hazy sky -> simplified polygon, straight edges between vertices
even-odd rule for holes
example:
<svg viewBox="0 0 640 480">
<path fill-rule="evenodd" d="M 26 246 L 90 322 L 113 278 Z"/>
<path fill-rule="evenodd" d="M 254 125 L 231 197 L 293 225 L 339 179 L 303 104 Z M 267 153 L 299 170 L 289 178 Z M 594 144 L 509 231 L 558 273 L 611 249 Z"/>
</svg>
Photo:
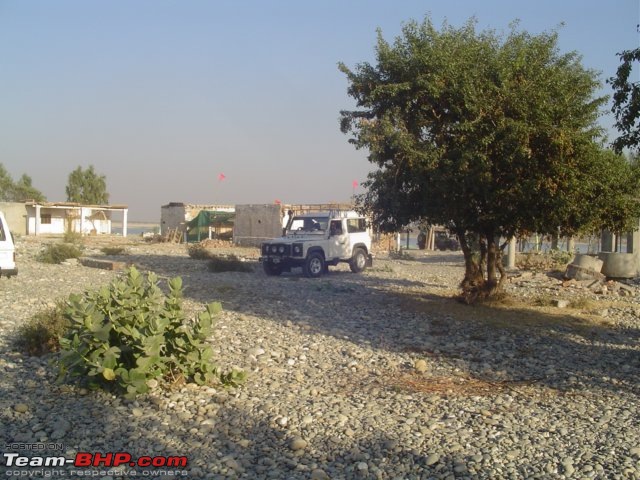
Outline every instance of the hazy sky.
<svg viewBox="0 0 640 480">
<path fill-rule="evenodd" d="M 138 0 L 134 1 L 0 0 L 0 161 L 15 179 L 26 172 L 49 201 L 64 201 L 68 174 L 78 166 L 93 166 L 106 177 L 111 203 L 129 205 L 129 219 L 158 221 L 161 206 L 172 201 L 191 203 L 312 203 L 347 200 L 351 196 L 353 180 L 363 181 L 371 168 L 364 151 L 356 151 L 339 130 L 339 111 L 355 106 L 346 93 L 347 81 L 336 65 L 341 60 L 351 67 L 362 61 L 373 62 L 377 26 L 389 41 L 399 34 L 403 22 L 430 14 L 436 26 L 445 19 L 457 27 L 474 15 L 481 29 L 507 30 L 509 23 L 518 18 L 522 28 L 536 34 L 560 26 L 560 47 L 563 52 L 575 50 L 583 55 L 583 65 L 601 72 L 602 81 L 614 74 L 619 63 L 616 52 L 638 46 L 639 0 L 537 0 L 429 1 L 407 0 L 242 1 Z M 611 116 L 602 119 L 603 126 L 611 127 Z M 602 93 L 611 93 L 606 83 Z"/>
</svg>

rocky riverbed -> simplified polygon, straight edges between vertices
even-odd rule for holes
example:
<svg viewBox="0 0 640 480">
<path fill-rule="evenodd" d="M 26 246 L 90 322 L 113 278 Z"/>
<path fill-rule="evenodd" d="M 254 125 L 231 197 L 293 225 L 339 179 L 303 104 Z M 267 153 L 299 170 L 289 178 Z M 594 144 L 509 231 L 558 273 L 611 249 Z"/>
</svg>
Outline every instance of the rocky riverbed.
<svg viewBox="0 0 640 480">
<path fill-rule="evenodd" d="M 210 301 L 221 301 L 224 308 L 211 341 L 221 368 L 242 367 L 249 375 L 244 386 L 235 390 L 187 385 L 173 391 L 156 391 L 132 401 L 55 382 L 56 373 L 49 365 L 50 357 L 29 357 L 15 350 L 15 328 L 68 294 L 105 285 L 119 273 L 77 265 L 45 265 L 34 259 L 45 240 L 25 238 L 18 240 L 19 276 L 0 280 L 0 439 L 3 452 L 30 456 L 43 453 L 25 450 L 25 444 L 62 445 L 62 450 L 45 451 L 44 455 L 72 458 L 78 452 L 127 452 L 133 457 L 187 456 L 188 467 L 155 469 L 132 467 L 50 468 L 68 476 L 81 469 L 98 478 L 128 478 L 133 475 L 165 479 L 171 472 L 187 478 L 308 479 L 401 479 L 640 478 L 640 296 L 637 286 L 594 290 L 538 273 L 514 277 L 508 287 L 514 301 L 492 306 L 468 307 L 451 299 L 464 270 L 460 253 L 417 252 L 395 259 L 379 253 L 371 270 L 357 276 L 341 265 L 319 280 L 306 279 L 299 272 L 268 278 L 258 266 L 256 249 L 217 248 L 221 253 L 237 253 L 256 266 L 254 273 L 210 273 L 204 260 L 190 259 L 184 246 L 119 240 L 128 253 L 114 258 L 165 277 L 182 276 L 188 311 L 197 312 Z M 6 467 L 6 455 L 0 463 L 5 475 L 38 470 L 33 476 L 48 476 L 46 467 Z M 99 240 L 87 240 L 87 255 L 102 259 Z"/>
</svg>

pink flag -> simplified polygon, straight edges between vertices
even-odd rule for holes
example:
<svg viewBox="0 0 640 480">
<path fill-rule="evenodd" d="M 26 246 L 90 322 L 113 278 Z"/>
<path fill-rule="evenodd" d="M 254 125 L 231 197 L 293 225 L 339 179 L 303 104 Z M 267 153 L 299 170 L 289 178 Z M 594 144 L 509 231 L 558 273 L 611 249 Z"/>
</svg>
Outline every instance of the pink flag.
<svg viewBox="0 0 640 480">
<path fill-rule="evenodd" d="M 222 173 L 221 172 L 218 176 L 218 180 L 221 181 L 225 180 L 226 178 L 226 176 Z"/>
<path fill-rule="evenodd" d="M 353 180 L 352 185 L 352 186 L 354 189 L 358 187 L 358 182 L 357 180 Z"/>
<path fill-rule="evenodd" d="M 278 205 L 281 205 L 281 201 L 278 199 L 276 199 L 274 203 Z"/>
</svg>

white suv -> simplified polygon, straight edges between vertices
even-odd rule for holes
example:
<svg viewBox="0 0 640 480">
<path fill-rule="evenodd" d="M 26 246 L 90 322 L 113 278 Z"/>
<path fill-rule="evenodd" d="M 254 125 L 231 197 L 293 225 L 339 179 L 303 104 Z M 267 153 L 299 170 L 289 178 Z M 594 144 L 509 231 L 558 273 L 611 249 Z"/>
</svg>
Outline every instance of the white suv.
<svg viewBox="0 0 640 480">
<path fill-rule="evenodd" d="M 2 212 L 0 212 L 0 277 L 3 276 L 10 277 L 17 274 L 18 272 L 15 261 L 15 247 L 12 235 L 10 231 L 6 220 Z"/>
<path fill-rule="evenodd" d="M 295 267 L 302 267 L 304 274 L 308 277 L 317 278 L 327 271 L 329 266 L 334 266 L 341 262 L 348 263 L 352 272 L 357 273 L 372 265 L 371 246 L 371 239 L 367 229 L 366 219 L 354 211 L 336 210 L 330 210 L 321 212 L 293 215 L 291 212 L 282 237 L 262 243 L 260 260 L 267 275 L 278 275 Z"/>
</svg>

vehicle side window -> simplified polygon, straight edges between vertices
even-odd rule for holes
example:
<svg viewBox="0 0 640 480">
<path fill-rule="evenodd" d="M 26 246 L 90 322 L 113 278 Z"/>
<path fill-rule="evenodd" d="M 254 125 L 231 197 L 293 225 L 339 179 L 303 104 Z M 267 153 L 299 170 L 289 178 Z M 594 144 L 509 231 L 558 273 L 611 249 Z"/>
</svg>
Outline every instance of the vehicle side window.
<svg viewBox="0 0 640 480">
<path fill-rule="evenodd" d="M 0 241 L 4 241 L 6 240 L 6 236 L 3 225 L 0 221 Z"/>
<path fill-rule="evenodd" d="M 332 220 L 330 223 L 330 235 L 342 235 L 343 231 L 342 230 L 342 224 L 341 220 Z"/>
<path fill-rule="evenodd" d="M 361 218 L 357 218 L 355 219 L 347 219 L 347 229 L 349 233 L 359 233 L 366 232 L 366 223 L 365 219 Z"/>
</svg>

